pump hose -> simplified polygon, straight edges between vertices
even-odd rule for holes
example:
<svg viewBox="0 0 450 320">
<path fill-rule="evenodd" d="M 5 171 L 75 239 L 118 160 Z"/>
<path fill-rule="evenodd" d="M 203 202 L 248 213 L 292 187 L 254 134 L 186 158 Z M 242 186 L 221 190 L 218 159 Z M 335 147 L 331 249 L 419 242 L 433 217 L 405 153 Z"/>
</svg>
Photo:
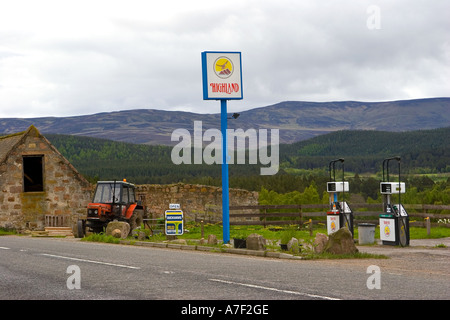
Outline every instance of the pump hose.
<svg viewBox="0 0 450 320">
<path fill-rule="evenodd" d="M 400 216 L 399 219 L 401 221 L 399 225 L 400 226 L 399 231 L 399 244 L 402 246 L 400 247 L 404 247 L 408 244 L 407 243 L 406 226 L 405 219 Z"/>
<path fill-rule="evenodd" d="M 345 212 L 345 209 L 343 212 L 343 215 L 349 230 L 351 233 L 351 224 Z"/>
</svg>

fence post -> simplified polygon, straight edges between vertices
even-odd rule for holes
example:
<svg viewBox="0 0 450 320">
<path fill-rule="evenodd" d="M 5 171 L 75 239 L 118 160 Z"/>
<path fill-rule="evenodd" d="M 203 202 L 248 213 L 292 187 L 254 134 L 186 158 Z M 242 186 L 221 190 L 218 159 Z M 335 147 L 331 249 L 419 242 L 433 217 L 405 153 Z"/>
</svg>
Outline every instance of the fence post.
<svg viewBox="0 0 450 320">
<path fill-rule="evenodd" d="M 265 229 L 266 227 L 266 219 L 267 211 L 267 207 L 265 207 L 264 210 L 264 216 L 263 223 Z"/>
<path fill-rule="evenodd" d="M 205 221 L 201 220 L 201 238 L 204 238 L 204 222 Z"/>
<path fill-rule="evenodd" d="M 301 230 L 303 225 L 302 222 L 302 208 L 301 203 L 298 208 L 299 210 L 299 218 L 300 220 L 299 225 L 299 229 Z"/>
</svg>

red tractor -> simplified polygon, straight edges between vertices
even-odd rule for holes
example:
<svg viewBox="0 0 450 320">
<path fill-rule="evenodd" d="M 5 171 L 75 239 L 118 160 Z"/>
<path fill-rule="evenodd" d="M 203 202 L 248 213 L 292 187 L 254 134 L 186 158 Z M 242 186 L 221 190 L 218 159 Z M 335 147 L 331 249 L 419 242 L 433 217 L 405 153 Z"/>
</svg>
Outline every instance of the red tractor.
<svg viewBox="0 0 450 320">
<path fill-rule="evenodd" d="M 92 202 L 93 203 L 89 203 L 87 209 L 87 216 L 86 220 L 78 220 L 77 225 L 77 236 L 81 238 L 85 236 L 87 227 L 92 232 L 97 233 L 105 231 L 108 224 L 113 221 L 121 221 L 130 224 L 130 233 L 135 228 L 140 226 L 143 220 L 144 208 L 140 202 L 136 200 L 135 189 L 135 185 L 129 183 L 125 181 L 98 181 Z"/>
</svg>

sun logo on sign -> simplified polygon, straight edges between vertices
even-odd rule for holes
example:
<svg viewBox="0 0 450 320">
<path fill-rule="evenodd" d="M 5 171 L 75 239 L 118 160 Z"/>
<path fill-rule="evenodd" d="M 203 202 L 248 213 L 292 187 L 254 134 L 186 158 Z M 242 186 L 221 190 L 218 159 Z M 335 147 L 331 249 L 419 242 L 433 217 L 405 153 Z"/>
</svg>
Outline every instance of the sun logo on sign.
<svg viewBox="0 0 450 320">
<path fill-rule="evenodd" d="M 385 226 L 384 231 L 386 237 L 389 237 L 390 235 L 390 228 L 387 226 Z"/>
<path fill-rule="evenodd" d="M 232 74 L 234 70 L 234 67 L 232 61 L 226 57 L 220 57 L 215 61 L 214 66 L 214 71 L 216 75 L 220 78 L 224 79 L 229 78 Z"/>
<path fill-rule="evenodd" d="M 331 231 L 335 231 L 336 230 L 336 226 L 335 222 L 331 222 Z"/>
</svg>

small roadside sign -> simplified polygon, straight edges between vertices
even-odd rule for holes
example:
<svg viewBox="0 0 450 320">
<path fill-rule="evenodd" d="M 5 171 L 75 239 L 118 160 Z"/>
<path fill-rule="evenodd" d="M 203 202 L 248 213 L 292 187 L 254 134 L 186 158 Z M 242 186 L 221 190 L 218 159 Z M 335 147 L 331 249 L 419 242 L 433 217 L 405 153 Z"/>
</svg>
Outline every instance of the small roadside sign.
<svg viewBox="0 0 450 320">
<path fill-rule="evenodd" d="M 165 231 L 166 235 L 182 235 L 184 230 L 183 223 L 183 211 L 179 210 L 166 210 L 165 213 Z"/>
</svg>

